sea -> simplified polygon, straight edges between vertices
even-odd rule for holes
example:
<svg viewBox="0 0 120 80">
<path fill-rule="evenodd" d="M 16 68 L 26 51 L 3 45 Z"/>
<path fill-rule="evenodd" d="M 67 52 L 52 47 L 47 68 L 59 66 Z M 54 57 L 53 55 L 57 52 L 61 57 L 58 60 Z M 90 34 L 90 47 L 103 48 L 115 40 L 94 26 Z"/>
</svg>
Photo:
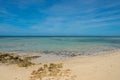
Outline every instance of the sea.
<svg viewBox="0 0 120 80">
<path fill-rule="evenodd" d="M 52 54 L 68 56 L 86 55 L 94 55 L 101 54 L 112 53 L 120 50 L 120 37 L 111 37 L 101 36 L 97 37 L 89 36 L 90 37 L 84 36 L 79 36 L 75 37 L 75 36 L 70 37 L 66 36 L 1 36 L 0 39 L 0 52 L 8 52 L 25 53 L 35 53 L 48 54 Z"/>
</svg>

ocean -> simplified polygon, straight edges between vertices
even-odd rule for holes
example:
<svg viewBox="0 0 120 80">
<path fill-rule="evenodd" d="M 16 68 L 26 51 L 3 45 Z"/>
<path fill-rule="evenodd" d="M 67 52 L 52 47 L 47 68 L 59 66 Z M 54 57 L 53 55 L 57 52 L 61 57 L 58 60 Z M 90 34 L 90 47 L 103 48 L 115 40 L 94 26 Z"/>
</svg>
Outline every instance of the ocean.
<svg viewBox="0 0 120 80">
<path fill-rule="evenodd" d="M 92 55 L 108 53 L 113 52 L 120 50 L 120 37 L 29 37 L 31 36 L 24 37 L 26 36 L 22 37 L 7 37 L 3 36 L 1 37 L 0 38 L 0 52 L 8 52 L 25 53 L 35 53 L 50 54 L 54 54 L 68 56 L 85 55 Z"/>
</svg>

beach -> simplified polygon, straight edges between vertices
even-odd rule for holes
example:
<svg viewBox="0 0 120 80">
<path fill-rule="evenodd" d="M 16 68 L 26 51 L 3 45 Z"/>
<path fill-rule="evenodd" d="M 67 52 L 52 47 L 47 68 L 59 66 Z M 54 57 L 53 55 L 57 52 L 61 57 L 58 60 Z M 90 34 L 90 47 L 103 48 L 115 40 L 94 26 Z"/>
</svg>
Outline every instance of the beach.
<svg viewBox="0 0 120 80">
<path fill-rule="evenodd" d="M 120 75 L 119 77 L 120 71 L 120 37 L 0 37 L 0 80 L 120 80 Z"/>
<path fill-rule="evenodd" d="M 70 80 L 120 80 L 120 52 L 116 52 L 111 54 L 107 54 L 92 56 L 79 56 L 73 57 L 69 59 L 63 60 L 53 61 L 43 62 L 43 63 L 32 66 L 25 68 L 27 67 L 19 67 L 14 64 L 4 65 L 6 64 L 1 64 L 0 67 L 0 80 L 30 80 L 30 77 L 33 70 L 36 70 L 41 66 L 45 64 L 53 63 L 56 64 L 62 63 L 63 65 L 63 69 L 69 69 L 71 72 L 70 73 L 74 79 L 67 79 Z M 49 79 L 52 80 L 56 80 L 54 79 Z M 34 80 L 38 80 L 40 79 L 36 79 Z M 66 79 L 62 79 L 60 80 L 64 80 Z"/>
<path fill-rule="evenodd" d="M 120 80 L 120 0 L 0 0 L 0 80 Z"/>
</svg>

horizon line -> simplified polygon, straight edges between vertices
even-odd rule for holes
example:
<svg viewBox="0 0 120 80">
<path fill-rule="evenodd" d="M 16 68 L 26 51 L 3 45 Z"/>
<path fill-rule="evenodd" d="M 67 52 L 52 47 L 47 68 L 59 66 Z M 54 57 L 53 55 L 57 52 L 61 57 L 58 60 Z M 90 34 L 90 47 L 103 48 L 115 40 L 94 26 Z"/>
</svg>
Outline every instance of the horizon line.
<svg viewBox="0 0 120 80">
<path fill-rule="evenodd" d="M 105 35 L 106 36 L 98 35 L 99 36 L 91 35 L 75 35 L 77 36 L 69 35 L 64 36 L 66 35 L 52 35 L 54 36 L 50 35 L 52 36 L 44 35 L 0 35 L 0 37 L 120 37 L 120 36 L 114 36 L 116 35 L 111 36 Z"/>
</svg>

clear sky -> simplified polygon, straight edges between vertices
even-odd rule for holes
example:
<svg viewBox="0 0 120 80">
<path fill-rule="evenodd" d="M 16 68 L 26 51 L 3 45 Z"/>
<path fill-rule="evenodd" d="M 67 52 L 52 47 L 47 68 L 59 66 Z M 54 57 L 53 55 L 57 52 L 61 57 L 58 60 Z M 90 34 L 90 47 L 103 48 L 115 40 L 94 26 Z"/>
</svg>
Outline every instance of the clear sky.
<svg viewBox="0 0 120 80">
<path fill-rule="evenodd" d="M 43 35 L 51 36 L 55 36 L 59 35 L 66 36 L 84 36 L 88 35 L 93 36 L 120 36 L 120 0 L 0 0 L 0 35 L 34 35 L 45 36 Z"/>
</svg>

